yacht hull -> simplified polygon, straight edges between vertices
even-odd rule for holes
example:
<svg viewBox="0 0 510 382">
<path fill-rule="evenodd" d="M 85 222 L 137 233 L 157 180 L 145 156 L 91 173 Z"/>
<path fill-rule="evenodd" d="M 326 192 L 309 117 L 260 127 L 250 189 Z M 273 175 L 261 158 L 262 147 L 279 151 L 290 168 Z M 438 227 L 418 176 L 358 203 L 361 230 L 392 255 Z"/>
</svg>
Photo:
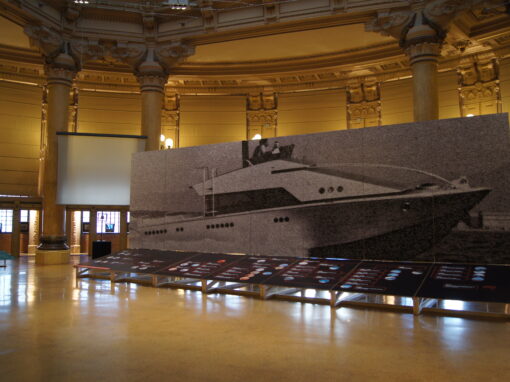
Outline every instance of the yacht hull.
<svg viewBox="0 0 510 382">
<path fill-rule="evenodd" d="M 209 252 L 245 253 L 270 256 L 322 256 L 364 258 L 392 258 L 415 255 L 431 247 L 439 241 L 488 193 L 489 189 L 472 189 L 464 190 L 452 189 L 448 190 L 427 191 L 387 196 L 369 197 L 307 204 L 176 221 L 156 221 L 149 219 L 138 219 L 132 233 L 131 247 L 136 248 Z"/>
</svg>

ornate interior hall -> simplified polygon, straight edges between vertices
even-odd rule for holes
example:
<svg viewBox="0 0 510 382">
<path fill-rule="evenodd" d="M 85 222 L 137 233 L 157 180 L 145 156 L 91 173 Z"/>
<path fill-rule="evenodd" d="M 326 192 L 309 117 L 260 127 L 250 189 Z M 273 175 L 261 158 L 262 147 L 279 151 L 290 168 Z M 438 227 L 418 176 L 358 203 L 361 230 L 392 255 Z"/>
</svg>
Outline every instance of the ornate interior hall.
<svg viewBox="0 0 510 382">
<path fill-rule="evenodd" d="M 111 284 L 98 280 L 80 280 L 77 288 L 72 264 L 91 255 L 94 240 L 110 240 L 113 253 L 129 247 L 130 206 L 118 204 L 58 204 L 58 133 L 147 137 L 145 151 L 169 150 L 202 145 L 341 130 L 376 129 L 380 126 L 503 113 L 510 110 L 510 1 L 501 0 L 0 0 L 0 249 L 15 256 L 0 273 L 0 373 L 6 381 L 156 380 L 195 381 L 278 381 L 339 380 L 438 381 L 501 380 L 510 373 L 506 355 L 510 327 L 508 322 L 425 315 L 421 316 L 363 309 L 342 308 L 335 311 L 320 305 L 249 299 L 127 284 Z"/>
</svg>

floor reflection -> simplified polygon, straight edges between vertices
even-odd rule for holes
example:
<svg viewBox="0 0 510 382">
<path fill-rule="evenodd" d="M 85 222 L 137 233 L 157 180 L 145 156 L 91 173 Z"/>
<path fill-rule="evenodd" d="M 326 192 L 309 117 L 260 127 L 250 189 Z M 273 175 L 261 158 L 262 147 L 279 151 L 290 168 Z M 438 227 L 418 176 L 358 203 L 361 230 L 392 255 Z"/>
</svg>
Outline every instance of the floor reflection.
<svg viewBox="0 0 510 382">
<path fill-rule="evenodd" d="M 411 314 L 364 308 L 343 307 L 331 309 L 329 305 L 221 294 L 169 288 L 155 288 L 134 283 L 82 278 L 76 283 L 72 266 L 35 266 L 32 259 L 8 261 L 8 267 L 0 270 L 0 360 L 2 367 L 2 380 L 102 380 L 110 376 L 124 380 L 167 380 L 170 374 L 175 381 L 282 381 L 339 380 L 340 375 L 353 380 L 452 380 L 449 376 L 482 376 L 484 371 L 495 372 L 499 375 L 508 370 L 506 356 L 510 327 L 509 322 L 485 321 L 427 315 L 415 316 Z M 308 290 L 303 293 L 308 298 L 329 299 L 329 293 Z M 389 296 L 383 300 L 388 304 L 409 304 L 408 300 Z M 459 302 L 445 302 L 450 309 L 462 308 Z M 251 378 L 263 369 L 265 378 Z"/>
</svg>

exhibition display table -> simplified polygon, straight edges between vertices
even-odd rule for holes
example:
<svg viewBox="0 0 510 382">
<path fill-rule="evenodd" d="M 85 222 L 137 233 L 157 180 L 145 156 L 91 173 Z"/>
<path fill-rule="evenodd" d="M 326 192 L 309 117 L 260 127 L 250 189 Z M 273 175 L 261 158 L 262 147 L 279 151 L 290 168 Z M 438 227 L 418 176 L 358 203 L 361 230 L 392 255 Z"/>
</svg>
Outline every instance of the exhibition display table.
<svg viewBox="0 0 510 382">
<path fill-rule="evenodd" d="M 76 265 L 77 286 L 80 278 L 87 277 L 109 279 L 112 283 L 125 281 L 151 284 L 155 287 L 169 287 L 198 290 L 204 293 L 225 293 L 252 296 L 264 299 L 274 298 L 328 304 L 333 308 L 345 306 L 366 306 L 404 311 L 418 314 L 425 312 L 464 316 L 510 317 L 510 266 L 500 265 L 490 265 L 354 260 L 335 258 L 264 257 L 260 256 L 133 249 L 95 259 Z"/>
</svg>

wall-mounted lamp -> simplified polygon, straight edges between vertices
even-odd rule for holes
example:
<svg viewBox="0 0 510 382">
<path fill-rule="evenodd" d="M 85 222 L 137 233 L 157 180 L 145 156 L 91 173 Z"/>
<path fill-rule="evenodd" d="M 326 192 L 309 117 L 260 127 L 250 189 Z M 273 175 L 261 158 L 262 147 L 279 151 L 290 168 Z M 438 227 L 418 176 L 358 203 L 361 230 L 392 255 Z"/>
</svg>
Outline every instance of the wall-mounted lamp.
<svg viewBox="0 0 510 382">
<path fill-rule="evenodd" d="M 250 139 L 255 140 L 260 140 L 262 138 L 261 134 L 256 134 Z"/>
<path fill-rule="evenodd" d="M 168 149 L 173 148 L 174 144 L 174 140 L 171 138 L 167 138 L 165 141 L 165 147 Z"/>
</svg>

